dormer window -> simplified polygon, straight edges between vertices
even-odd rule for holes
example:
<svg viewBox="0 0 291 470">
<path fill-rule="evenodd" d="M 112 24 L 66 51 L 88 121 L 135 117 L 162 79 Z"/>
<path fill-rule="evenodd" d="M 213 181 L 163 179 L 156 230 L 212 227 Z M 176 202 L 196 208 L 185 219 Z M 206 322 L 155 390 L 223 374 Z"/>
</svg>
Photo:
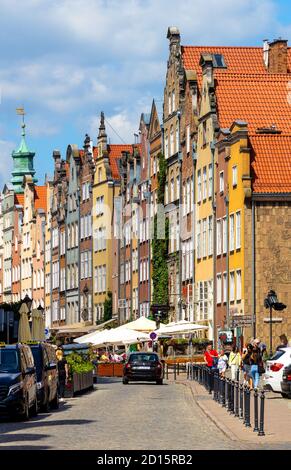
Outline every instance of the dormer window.
<svg viewBox="0 0 291 470">
<path fill-rule="evenodd" d="M 224 58 L 225 57 L 221 54 L 214 54 L 212 55 L 213 61 L 213 66 L 216 68 L 227 68 Z"/>
</svg>

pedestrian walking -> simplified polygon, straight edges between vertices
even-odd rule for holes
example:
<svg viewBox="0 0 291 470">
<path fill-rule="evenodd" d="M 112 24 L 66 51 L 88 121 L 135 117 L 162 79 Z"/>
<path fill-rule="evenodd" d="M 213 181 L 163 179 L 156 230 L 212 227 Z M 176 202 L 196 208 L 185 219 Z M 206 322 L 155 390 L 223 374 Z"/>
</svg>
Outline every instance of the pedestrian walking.
<svg viewBox="0 0 291 470">
<path fill-rule="evenodd" d="M 225 377 L 225 373 L 227 368 L 228 358 L 224 350 L 221 350 L 219 355 L 217 367 L 218 368 L 220 377 Z"/>
<path fill-rule="evenodd" d="M 214 349 L 212 349 L 212 345 L 213 344 L 209 343 L 206 348 L 204 355 L 204 360 L 209 368 L 215 368 L 217 367 L 218 359 L 218 352 Z"/>
<path fill-rule="evenodd" d="M 242 358 L 240 353 L 238 347 L 234 346 L 232 349 L 232 351 L 230 352 L 228 364 L 231 370 L 231 378 L 233 381 L 237 380 L 238 372 L 241 366 L 242 362 Z"/>
<path fill-rule="evenodd" d="M 60 402 L 63 402 L 64 400 L 65 387 L 67 383 L 69 376 L 68 364 L 66 359 L 64 357 L 63 351 L 60 347 L 56 352 L 56 354 L 58 361 L 57 365 L 58 369 L 58 391 L 60 399 Z"/>
<path fill-rule="evenodd" d="M 257 343 L 255 343 L 253 347 L 252 353 L 250 357 L 250 361 L 251 367 L 250 374 L 252 378 L 253 383 L 253 387 L 254 389 L 258 388 L 259 380 L 259 368 L 262 364 L 262 359 L 259 347 L 258 348 Z"/>
<path fill-rule="evenodd" d="M 244 373 L 244 384 L 249 383 L 251 387 L 252 385 L 251 366 L 251 356 L 253 349 L 253 348 L 252 344 L 248 344 L 246 349 L 242 356 L 242 360 Z"/>
</svg>

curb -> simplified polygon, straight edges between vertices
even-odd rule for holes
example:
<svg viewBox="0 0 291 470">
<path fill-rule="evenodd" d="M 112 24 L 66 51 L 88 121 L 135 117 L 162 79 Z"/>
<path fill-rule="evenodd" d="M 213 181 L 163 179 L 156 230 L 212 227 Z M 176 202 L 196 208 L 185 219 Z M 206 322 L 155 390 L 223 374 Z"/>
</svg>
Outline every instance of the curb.
<svg viewBox="0 0 291 470">
<path fill-rule="evenodd" d="M 187 387 L 191 390 L 192 397 L 196 404 L 199 408 L 212 422 L 225 436 L 234 442 L 239 442 L 239 439 L 233 437 L 233 435 L 230 430 L 226 429 L 226 426 L 221 424 L 220 421 L 213 417 L 199 401 L 195 396 L 193 388 L 195 388 L 186 382 L 178 382 Z"/>
</svg>

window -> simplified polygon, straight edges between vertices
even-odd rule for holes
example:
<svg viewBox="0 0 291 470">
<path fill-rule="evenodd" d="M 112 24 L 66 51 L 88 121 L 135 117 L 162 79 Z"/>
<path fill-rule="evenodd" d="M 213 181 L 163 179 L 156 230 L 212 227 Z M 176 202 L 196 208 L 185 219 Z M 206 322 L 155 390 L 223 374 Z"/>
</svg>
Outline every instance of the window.
<svg viewBox="0 0 291 470">
<path fill-rule="evenodd" d="M 221 302 L 222 287 L 221 283 L 222 279 L 221 278 L 221 274 L 217 274 L 217 304 L 220 304 Z"/>
<path fill-rule="evenodd" d="M 188 124 L 186 128 L 186 152 L 189 153 L 190 151 L 190 125 Z"/>
<path fill-rule="evenodd" d="M 208 167 L 208 196 L 209 198 L 212 197 L 212 192 L 213 176 L 212 165 L 211 163 Z"/>
<path fill-rule="evenodd" d="M 177 121 L 176 126 L 176 139 L 175 137 L 176 143 L 176 152 L 179 152 L 179 145 L 180 147 L 179 143 L 180 145 L 179 138 L 179 125 Z"/>
<path fill-rule="evenodd" d="M 102 170 L 99 166 L 98 171 L 98 183 L 100 183 L 102 179 Z"/>
<path fill-rule="evenodd" d="M 187 180 L 187 185 L 186 202 L 186 208 L 187 214 L 190 213 L 191 209 L 191 181 L 189 177 Z"/>
<path fill-rule="evenodd" d="M 223 253 L 224 255 L 227 251 L 227 221 L 225 216 L 223 219 Z"/>
<path fill-rule="evenodd" d="M 174 183 L 174 178 L 171 179 L 170 196 L 170 200 L 172 203 L 175 199 Z"/>
<path fill-rule="evenodd" d="M 233 251 L 234 249 L 234 214 L 231 214 L 230 217 L 230 234 L 229 247 L 230 251 Z"/>
<path fill-rule="evenodd" d="M 198 170 L 197 176 L 198 192 L 197 197 L 197 201 L 198 203 L 201 202 L 202 193 L 201 190 L 201 170 Z"/>
<path fill-rule="evenodd" d="M 223 273 L 223 302 L 226 303 L 227 301 L 227 273 L 225 273 L 227 272 Z"/>
<path fill-rule="evenodd" d="M 239 301 L 241 300 L 241 270 L 237 270 L 236 273 L 236 300 Z"/>
<path fill-rule="evenodd" d="M 183 186 L 183 196 L 182 200 L 183 208 L 183 215 L 184 217 L 187 213 L 187 209 L 186 196 L 186 184 L 184 181 Z"/>
<path fill-rule="evenodd" d="M 219 220 L 221 219 L 217 220 L 217 255 L 221 255 L 221 220 Z"/>
<path fill-rule="evenodd" d="M 179 174 L 176 178 L 176 199 L 179 199 L 180 197 L 180 179 Z"/>
<path fill-rule="evenodd" d="M 65 268 L 61 268 L 60 273 L 60 289 L 61 291 L 65 291 L 66 287 L 65 282 L 66 279 L 65 278 L 66 271 Z"/>
<path fill-rule="evenodd" d="M 156 158 L 155 156 L 153 159 L 153 174 L 155 175 L 157 171 Z"/>
<path fill-rule="evenodd" d="M 207 237 L 207 219 L 203 219 L 203 240 L 202 245 L 203 257 L 206 257 L 207 249 Z"/>
<path fill-rule="evenodd" d="M 53 284 L 52 288 L 55 289 L 59 287 L 59 262 L 57 261 L 52 263 L 53 280 Z"/>
<path fill-rule="evenodd" d="M 168 139 L 168 135 L 166 132 L 165 139 L 165 158 L 166 160 L 169 156 L 169 146 Z"/>
<path fill-rule="evenodd" d="M 208 254 L 210 257 L 213 253 L 213 220 L 212 216 L 209 216 L 208 221 Z"/>
<path fill-rule="evenodd" d="M 236 213 L 236 249 L 240 249 L 241 247 L 241 212 L 239 211 L 237 212 Z"/>
<path fill-rule="evenodd" d="M 233 187 L 237 186 L 237 166 L 233 166 L 232 169 L 232 183 Z"/>
<path fill-rule="evenodd" d="M 235 274 L 234 272 L 230 272 L 230 300 L 232 303 L 235 299 Z"/>
<path fill-rule="evenodd" d="M 197 258 L 200 259 L 201 257 L 201 221 L 198 221 L 197 226 Z"/>
<path fill-rule="evenodd" d="M 172 93 L 172 112 L 174 112 L 176 108 L 175 107 L 175 90 L 173 90 Z"/>
<path fill-rule="evenodd" d="M 205 120 L 202 125 L 202 130 L 203 144 L 201 145 L 205 146 L 207 142 L 207 124 Z"/>
<path fill-rule="evenodd" d="M 202 189 L 203 195 L 203 200 L 205 200 L 207 196 L 207 171 L 205 166 L 203 169 L 203 191 Z"/>
<path fill-rule="evenodd" d="M 174 146 L 174 131 L 173 126 L 171 126 L 170 133 L 170 156 L 171 156 L 175 153 Z"/>
<path fill-rule="evenodd" d="M 103 215 L 104 207 L 104 196 L 101 196 L 96 199 L 96 215 L 98 216 Z"/>
<path fill-rule="evenodd" d="M 171 93 L 169 93 L 168 96 L 168 114 L 170 115 L 172 112 L 172 106 Z"/>
<path fill-rule="evenodd" d="M 219 175 L 219 187 L 220 193 L 223 193 L 224 191 L 224 173 L 222 170 Z"/>
</svg>

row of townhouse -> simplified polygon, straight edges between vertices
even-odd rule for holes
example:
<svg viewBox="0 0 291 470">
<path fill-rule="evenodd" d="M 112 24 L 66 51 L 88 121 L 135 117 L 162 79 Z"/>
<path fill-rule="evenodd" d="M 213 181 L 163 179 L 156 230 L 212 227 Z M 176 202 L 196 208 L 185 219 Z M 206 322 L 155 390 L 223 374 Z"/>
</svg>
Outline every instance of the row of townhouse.
<svg viewBox="0 0 291 470">
<path fill-rule="evenodd" d="M 209 337 L 217 342 L 220 332 L 232 327 L 235 336 L 240 342 L 256 334 L 267 340 L 270 323 L 263 303 L 268 290 L 274 289 L 287 308 L 278 315 L 274 324 L 274 335 L 283 332 L 291 336 L 291 317 L 288 313 L 291 297 L 291 248 L 289 232 L 291 221 L 291 119 L 291 51 L 285 40 L 265 41 L 263 47 L 182 46 L 179 29 L 172 27 L 168 29 L 169 49 L 163 103 L 153 100 L 150 114 L 142 113 L 139 125 L 139 143 L 127 145 L 108 144 L 104 116 L 102 112 L 96 146 L 86 134 L 83 149 L 69 144 L 65 160 L 58 151 L 53 151 L 54 175 L 44 186 L 37 186 L 33 166 L 34 154 L 27 149 L 24 134 L 19 151 L 13 153 L 14 166 L 11 185 L 6 185 L 2 194 L 0 251 L 1 301 L 15 301 L 27 294 L 32 297 L 35 307 L 40 303 L 46 310 L 47 325 L 57 329 L 78 327 L 85 332 L 107 319 L 106 304 L 112 302 L 112 315 L 122 323 L 141 315 L 149 315 L 156 296 L 154 282 L 156 276 L 152 241 L 156 216 L 160 214 L 159 202 L 163 199 L 162 220 L 166 220 L 163 235 L 166 239 L 165 269 L 168 281 L 164 294 L 170 320 L 188 319 L 207 326 Z M 165 176 L 161 178 L 160 165 L 166 166 Z"/>
</svg>

